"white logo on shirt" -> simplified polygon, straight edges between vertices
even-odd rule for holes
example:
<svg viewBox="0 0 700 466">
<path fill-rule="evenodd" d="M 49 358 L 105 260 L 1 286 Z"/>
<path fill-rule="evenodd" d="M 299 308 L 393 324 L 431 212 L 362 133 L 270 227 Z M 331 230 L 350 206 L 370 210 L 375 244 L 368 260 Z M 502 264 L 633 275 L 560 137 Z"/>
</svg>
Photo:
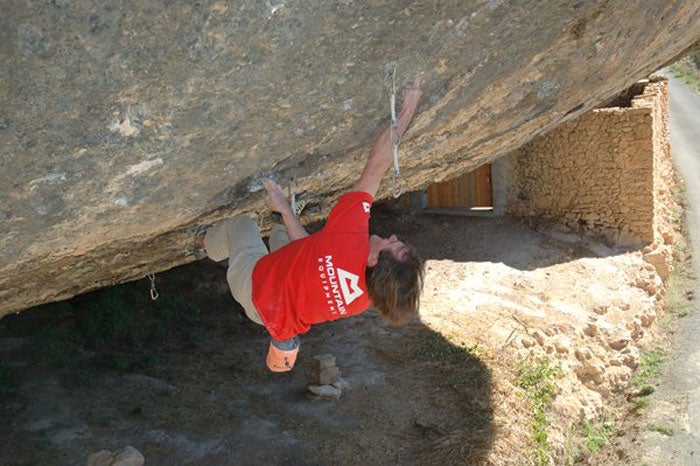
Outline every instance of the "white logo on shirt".
<svg viewBox="0 0 700 466">
<path fill-rule="evenodd" d="M 340 281 L 341 290 L 346 304 L 348 305 L 363 294 L 363 290 L 358 286 L 359 277 L 356 275 L 339 268 L 337 268 L 338 277 Z"/>
<path fill-rule="evenodd" d="M 362 202 L 362 205 L 364 209 L 365 213 L 369 214 L 370 212 L 371 204 L 368 202 Z"/>
<path fill-rule="evenodd" d="M 318 271 L 323 295 L 324 295 L 329 312 L 333 315 L 345 315 L 347 311 L 346 306 L 350 304 L 364 293 L 359 284 L 359 278 L 358 276 L 340 268 L 336 268 L 333 263 L 333 259 L 332 255 L 326 255 L 318 258 Z"/>
</svg>

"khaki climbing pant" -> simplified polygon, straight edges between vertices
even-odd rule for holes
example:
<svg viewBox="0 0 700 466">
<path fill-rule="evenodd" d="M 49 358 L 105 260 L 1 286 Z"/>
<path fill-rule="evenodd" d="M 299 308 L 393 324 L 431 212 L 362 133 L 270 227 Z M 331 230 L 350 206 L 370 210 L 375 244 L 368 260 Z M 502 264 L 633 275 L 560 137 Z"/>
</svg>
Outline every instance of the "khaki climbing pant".
<svg viewBox="0 0 700 466">
<path fill-rule="evenodd" d="M 258 260 L 269 252 L 262 240 L 259 229 L 255 222 L 247 216 L 239 215 L 215 225 L 206 232 L 204 243 L 207 254 L 212 260 L 219 261 L 228 258 L 227 281 L 234 299 L 243 307 L 248 318 L 257 324 L 264 325 L 252 301 L 252 275 L 254 267 Z M 280 224 L 276 224 L 272 227 L 269 239 L 270 250 L 275 251 L 290 242 L 286 228 Z"/>
</svg>

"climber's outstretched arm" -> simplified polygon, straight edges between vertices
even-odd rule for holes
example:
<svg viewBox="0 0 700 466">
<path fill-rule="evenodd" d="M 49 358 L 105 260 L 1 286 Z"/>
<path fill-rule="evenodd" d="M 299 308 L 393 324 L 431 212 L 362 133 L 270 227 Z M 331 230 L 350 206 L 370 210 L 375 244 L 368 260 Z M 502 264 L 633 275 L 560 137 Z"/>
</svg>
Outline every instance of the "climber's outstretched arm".
<svg viewBox="0 0 700 466">
<path fill-rule="evenodd" d="M 369 192 L 374 198 L 380 185 L 382 179 L 386 171 L 393 163 L 393 152 L 390 127 L 388 127 L 381 135 L 373 147 L 371 151 L 361 176 L 352 190 Z M 420 86 L 421 80 L 421 76 L 417 75 L 414 80 L 413 84 L 404 88 L 403 93 L 403 103 L 402 108 L 397 118 L 398 128 L 398 135 L 402 136 L 406 130 L 413 116 L 419 101 L 421 94 Z"/>
</svg>

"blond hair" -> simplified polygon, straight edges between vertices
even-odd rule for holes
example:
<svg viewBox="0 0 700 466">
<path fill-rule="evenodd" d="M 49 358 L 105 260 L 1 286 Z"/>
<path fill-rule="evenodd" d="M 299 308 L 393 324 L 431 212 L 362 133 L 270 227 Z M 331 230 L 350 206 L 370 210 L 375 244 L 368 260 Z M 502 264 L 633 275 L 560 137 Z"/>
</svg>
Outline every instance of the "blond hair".
<svg viewBox="0 0 700 466">
<path fill-rule="evenodd" d="M 381 251 L 376 265 L 367 269 L 366 278 L 369 296 L 374 306 L 389 323 L 396 325 L 402 325 L 406 323 L 414 316 L 418 314 L 425 270 L 425 263 L 412 245 L 406 245 L 407 249 L 403 259 L 399 259 L 387 250 Z"/>
</svg>

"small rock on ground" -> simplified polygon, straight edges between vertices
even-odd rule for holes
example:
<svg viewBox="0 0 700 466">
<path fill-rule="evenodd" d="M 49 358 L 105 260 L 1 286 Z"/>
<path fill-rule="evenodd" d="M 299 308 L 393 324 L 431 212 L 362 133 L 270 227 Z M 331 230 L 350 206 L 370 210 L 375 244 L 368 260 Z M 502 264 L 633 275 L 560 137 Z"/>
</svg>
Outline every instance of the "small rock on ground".
<svg viewBox="0 0 700 466">
<path fill-rule="evenodd" d="M 130 446 L 128 446 L 123 449 L 113 453 L 107 450 L 104 450 L 91 454 L 87 462 L 87 466 L 143 466 L 145 462 L 145 458 L 138 450 Z"/>
<path fill-rule="evenodd" d="M 335 400 L 339 399 L 342 393 L 341 389 L 331 385 L 309 385 L 308 390 L 312 395 L 312 399 L 329 400 Z"/>
</svg>

